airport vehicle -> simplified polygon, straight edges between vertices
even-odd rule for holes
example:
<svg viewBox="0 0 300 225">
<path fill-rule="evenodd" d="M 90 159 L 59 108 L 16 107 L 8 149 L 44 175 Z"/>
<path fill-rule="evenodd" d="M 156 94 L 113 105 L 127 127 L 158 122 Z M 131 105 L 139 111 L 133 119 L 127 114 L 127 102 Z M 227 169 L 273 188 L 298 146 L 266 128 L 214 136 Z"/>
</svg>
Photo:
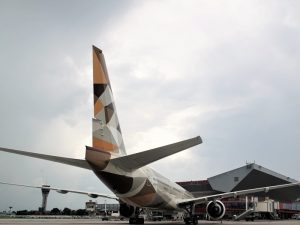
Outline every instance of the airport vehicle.
<svg viewBox="0 0 300 225">
<path fill-rule="evenodd" d="M 300 220 L 300 214 L 294 214 L 292 217 L 292 219 Z"/>
<path fill-rule="evenodd" d="M 221 200 L 222 198 L 233 197 L 260 192 L 267 192 L 271 190 L 297 185 L 300 183 L 293 183 L 278 185 L 218 194 L 195 198 L 193 195 L 178 185 L 147 166 L 151 163 L 194 146 L 202 143 L 200 136 L 164 146 L 129 155 L 126 154 L 125 147 L 113 97 L 112 90 L 103 54 L 101 50 L 93 46 L 93 62 L 94 118 L 92 119 L 93 133 L 93 143 L 91 147 L 87 146 L 86 149 L 85 159 L 75 159 L 5 148 L 0 148 L 1 151 L 47 160 L 91 170 L 116 196 L 109 195 L 48 187 L 45 188 L 63 193 L 73 192 L 74 193 L 85 194 L 91 197 L 105 197 L 119 200 L 120 204 L 120 215 L 130 218 L 129 222 L 133 224 L 139 223 L 140 224 L 144 223 L 144 219 L 139 217 L 141 208 L 146 208 L 187 211 L 188 216 L 184 219 L 187 224 L 197 224 L 197 219 L 194 213 L 194 205 L 201 203 L 207 203 L 206 211 L 211 218 L 217 220 L 222 218 L 225 213 L 225 207 Z"/>
</svg>

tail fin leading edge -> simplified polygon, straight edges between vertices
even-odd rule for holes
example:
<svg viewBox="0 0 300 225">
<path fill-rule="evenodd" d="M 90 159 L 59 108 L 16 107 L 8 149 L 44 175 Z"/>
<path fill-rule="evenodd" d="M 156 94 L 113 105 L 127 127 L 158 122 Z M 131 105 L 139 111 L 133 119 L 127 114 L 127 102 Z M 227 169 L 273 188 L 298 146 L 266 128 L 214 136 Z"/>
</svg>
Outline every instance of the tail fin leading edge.
<svg viewBox="0 0 300 225">
<path fill-rule="evenodd" d="M 120 127 L 115 106 L 110 82 L 109 79 L 105 62 L 104 56 L 101 50 L 94 46 L 93 47 L 93 78 L 94 100 L 94 116 L 92 125 L 93 127 L 93 148 L 98 149 L 102 151 L 108 152 L 114 155 L 121 156 L 126 155 L 125 148 Z"/>
</svg>

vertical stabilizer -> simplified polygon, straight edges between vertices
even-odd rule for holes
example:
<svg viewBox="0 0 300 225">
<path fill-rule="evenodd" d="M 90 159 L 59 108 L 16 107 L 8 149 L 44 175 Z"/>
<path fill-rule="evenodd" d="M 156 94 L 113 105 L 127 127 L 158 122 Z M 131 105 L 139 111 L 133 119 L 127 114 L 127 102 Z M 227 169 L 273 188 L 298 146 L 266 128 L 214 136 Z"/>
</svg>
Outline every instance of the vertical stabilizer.
<svg viewBox="0 0 300 225">
<path fill-rule="evenodd" d="M 126 155 L 125 148 L 118 119 L 113 97 L 112 91 L 109 79 L 105 62 L 104 56 L 101 50 L 93 46 L 93 79 L 94 101 L 94 106 L 93 131 L 93 148 L 102 151 L 111 153 L 115 155 Z"/>
</svg>

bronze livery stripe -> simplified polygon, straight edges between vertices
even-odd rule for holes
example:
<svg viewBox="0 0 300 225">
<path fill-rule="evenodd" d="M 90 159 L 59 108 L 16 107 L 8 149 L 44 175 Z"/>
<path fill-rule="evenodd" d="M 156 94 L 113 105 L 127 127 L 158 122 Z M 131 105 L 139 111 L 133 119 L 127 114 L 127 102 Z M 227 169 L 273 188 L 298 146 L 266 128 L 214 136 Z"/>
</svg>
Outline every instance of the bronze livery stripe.
<svg viewBox="0 0 300 225">
<path fill-rule="evenodd" d="M 106 168 L 111 158 L 111 154 L 107 153 L 108 152 L 101 151 L 97 149 L 93 148 L 87 146 L 86 149 L 86 155 L 85 157 L 89 164 L 93 166 L 95 168 L 99 170 L 102 170 Z"/>
<path fill-rule="evenodd" d="M 138 204 L 139 205 L 149 205 L 154 201 L 156 194 L 156 192 L 154 188 L 151 183 L 150 183 L 148 179 L 147 179 L 145 184 L 141 191 L 136 195 L 132 197 L 129 197 L 128 199 L 133 202 Z"/>
<path fill-rule="evenodd" d="M 115 110 L 114 111 L 114 107 L 113 103 L 110 104 L 104 107 L 105 109 L 105 115 L 106 123 L 108 124 L 111 119 L 113 115 Z"/>
<path fill-rule="evenodd" d="M 101 54 L 100 50 L 94 47 L 93 50 L 93 83 L 96 84 L 108 84 L 108 81 L 104 73 L 102 66 L 98 57 L 98 54 Z"/>
<path fill-rule="evenodd" d="M 96 116 L 103 108 L 104 107 L 101 101 L 100 100 L 96 101 L 96 103 L 94 105 L 94 116 Z"/>
<path fill-rule="evenodd" d="M 95 137 L 93 137 L 93 147 L 95 148 L 102 149 L 100 150 L 114 152 L 119 148 L 117 146 L 111 143 L 107 142 L 103 140 L 101 140 Z"/>
</svg>

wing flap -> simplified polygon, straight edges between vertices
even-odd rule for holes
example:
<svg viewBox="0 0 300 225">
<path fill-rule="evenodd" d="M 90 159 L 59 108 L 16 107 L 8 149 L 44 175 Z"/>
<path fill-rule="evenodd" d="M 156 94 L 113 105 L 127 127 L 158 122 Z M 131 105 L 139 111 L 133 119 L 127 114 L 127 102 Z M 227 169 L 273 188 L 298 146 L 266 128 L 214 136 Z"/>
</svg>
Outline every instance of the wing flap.
<svg viewBox="0 0 300 225">
<path fill-rule="evenodd" d="M 200 136 L 197 136 L 197 137 L 164 146 L 137 153 L 117 158 L 112 159 L 111 162 L 112 163 L 121 168 L 128 171 L 136 170 L 137 169 L 147 165 L 153 162 L 174 154 L 192 147 L 194 146 L 202 143 L 202 140 Z"/>
<path fill-rule="evenodd" d="M 82 168 L 91 170 L 91 168 L 87 161 L 85 160 L 70 158 L 56 156 L 43 154 L 31 152 L 24 151 L 12 149 L 4 148 L 0 147 L 0 151 L 16 154 L 30 157 L 37 158 L 50 161 L 56 162 Z"/>
</svg>

